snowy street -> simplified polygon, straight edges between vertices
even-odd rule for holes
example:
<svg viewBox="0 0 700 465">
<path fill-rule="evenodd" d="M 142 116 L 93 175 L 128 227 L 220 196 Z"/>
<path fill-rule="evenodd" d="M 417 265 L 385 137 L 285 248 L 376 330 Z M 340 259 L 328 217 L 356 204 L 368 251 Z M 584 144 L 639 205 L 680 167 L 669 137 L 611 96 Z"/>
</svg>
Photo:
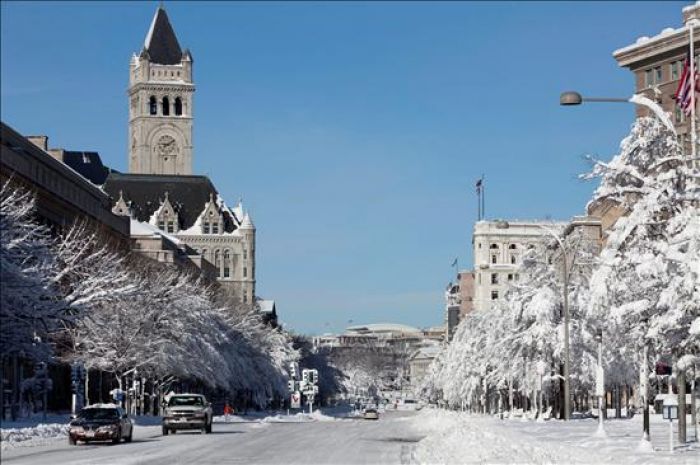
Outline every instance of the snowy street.
<svg viewBox="0 0 700 465">
<path fill-rule="evenodd" d="M 593 419 L 566 422 L 555 420 L 542 422 L 502 419 L 486 416 L 423 408 L 420 412 L 390 411 L 382 414 L 379 422 L 357 418 L 331 417 L 315 412 L 313 418 L 298 416 L 234 417 L 231 423 L 215 423 L 212 435 L 203 435 L 198 432 L 180 432 L 174 436 L 162 436 L 159 426 L 136 426 L 133 444 L 99 444 L 69 446 L 65 436 L 5 446 L 2 452 L 2 462 L 10 464 L 114 464 L 383 464 L 417 465 L 422 464 L 479 464 L 483 463 L 572 464 L 694 464 L 700 462 L 700 446 L 692 441 L 682 448 L 675 445 L 674 455 L 668 452 L 667 424 L 658 416 L 653 416 L 651 430 L 653 451 L 637 450 L 641 429 L 641 418 L 605 421 L 606 438 L 595 437 L 597 422 Z"/>
<path fill-rule="evenodd" d="M 43 446 L 9 448 L 2 451 L 2 463 L 13 464 L 51 465 L 70 464 L 150 464 L 307 464 L 396 464 L 409 462 L 412 448 L 423 436 L 413 428 L 413 412 L 388 412 L 378 421 L 348 418 L 309 422 L 286 422 L 284 417 L 272 417 L 262 421 L 226 423 L 215 423 L 212 435 L 203 435 L 198 432 L 185 432 L 163 437 L 158 426 L 136 427 L 132 443 L 115 445 L 98 443 L 86 445 L 69 446 L 66 438 L 56 439 Z"/>
</svg>

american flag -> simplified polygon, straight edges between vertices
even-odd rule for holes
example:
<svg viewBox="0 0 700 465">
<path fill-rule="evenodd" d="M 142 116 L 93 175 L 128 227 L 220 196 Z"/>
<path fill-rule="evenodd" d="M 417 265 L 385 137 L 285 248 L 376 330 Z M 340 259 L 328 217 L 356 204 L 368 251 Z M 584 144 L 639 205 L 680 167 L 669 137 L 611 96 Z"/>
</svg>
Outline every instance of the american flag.
<svg viewBox="0 0 700 465">
<path fill-rule="evenodd" d="M 697 90 L 699 86 L 697 63 L 694 63 L 694 79 L 690 78 L 691 70 L 691 61 L 693 58 L 688 52 L 684 65 L 681 78 L 674 98 L 676 103 L 687 116 L 691 114 L 692 110 L 693 95 Z"/>
</svg>

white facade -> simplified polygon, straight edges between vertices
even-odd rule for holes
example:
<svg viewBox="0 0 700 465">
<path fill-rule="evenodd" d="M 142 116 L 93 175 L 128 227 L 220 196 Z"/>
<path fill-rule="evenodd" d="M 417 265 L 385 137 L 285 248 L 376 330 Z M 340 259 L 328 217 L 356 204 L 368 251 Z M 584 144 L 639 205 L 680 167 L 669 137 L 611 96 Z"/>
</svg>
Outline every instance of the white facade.
<svg viewBox="0 0 700 465">
<path fill-rule="evenodd" d="M 474 280 L 474 310 L 490 310 L 494 302 L 503 298 L 509 284 L 519 280 L 518 270 L 524 253 L 531 248 L 543 248 L 552 237 L 547 231 L 560 232 L 566 223 L 547 221 L 515 221 L 497 220 L 493 221 L 480 221 L 475 224 L 473 234 Z"/>
</svg>

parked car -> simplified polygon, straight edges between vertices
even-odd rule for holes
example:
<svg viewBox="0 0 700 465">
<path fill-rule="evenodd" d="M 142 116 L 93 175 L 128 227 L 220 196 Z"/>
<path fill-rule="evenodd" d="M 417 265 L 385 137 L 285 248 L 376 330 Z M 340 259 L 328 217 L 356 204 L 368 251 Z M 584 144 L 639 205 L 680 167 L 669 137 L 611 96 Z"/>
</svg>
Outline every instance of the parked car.
<svg viewBox="0 0 700 465">
<path fill-rule="evenodd" d="M 78 441 L 90 442 L 91 441 L 111 441 L 116 444 L 123 439 L 127 442 L 131 442 L 133 435 L 133 424 L 131 420 L 121 408 L 114 404 L 94 404 L 83 409 L 73 418 L 69 425 L 69 444 L 76 445 Z"/>
<path fill-rule="evenodd" d="M 170 431 L 174 434 L 177 430 L 187 430 L 198 429 L 207 434 L 212 432 L 212 420 L 213 418 L 211 405 L 203 395 L 197 394 L 176 394 L 169 398 L 163 417 L 162 428 L 162 435 L 168 435 Z"/>
<path fill-rule="evenodd" d="M 373 408 L 369 408 L 364 411 L 364 419 L 369 419 L 378 420 L 379 416 L 377 410 Z"/>
</svg>

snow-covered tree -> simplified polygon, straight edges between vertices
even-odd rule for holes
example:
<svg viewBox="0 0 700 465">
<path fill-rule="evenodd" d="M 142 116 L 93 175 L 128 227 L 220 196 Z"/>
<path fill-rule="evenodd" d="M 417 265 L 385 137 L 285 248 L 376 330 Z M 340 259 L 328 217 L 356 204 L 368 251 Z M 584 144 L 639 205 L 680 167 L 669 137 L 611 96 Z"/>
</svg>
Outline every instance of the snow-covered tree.
<svg viewBox="0 0 700 465">
<path fill-rule="evenodd" d="M 60 296 L 52 278 L 56 274 L 57 266 L 56 257 L 52 250 L 55 242 L 48 228 L 38 223 L 34 217 L 35 207 L 34 194 L 17 186 L 11 179 L 0 185 L 0 283 L 0 354 L 5 355 L 22 352 L 27 356 L 44 361 L 50 353 L 47 336 L 59 326 L 63 316 L 61 309 Z"/>
<path fill-rule="evenodd" d="M 594 198 L 594 202 L 613 201 L 628 212 L 612 227 L 600 256 L 599 265 L 592 276 L 589 311 L 600 320 L 612 323 L 607 334 L 621 350 L 620 357 L 632 358 L 637 365 L 641 362 L 636 356 L 645 345 L 656 354 L 672 351 L 678 356 L 689 350 L 697 350 L 697 341 L 689 331 L 693 321 L 700 313 L 698 294 L 698 219 L 700 212 L 693 196 L 696 173 L 691 170 L 673 131 L 656 118 L 647 116 L 636 121 L 629 136 L 621 143 L 621 152 L 609 163 L 598 162 L 593 172 L 603 178 Z"/>
</svg>

